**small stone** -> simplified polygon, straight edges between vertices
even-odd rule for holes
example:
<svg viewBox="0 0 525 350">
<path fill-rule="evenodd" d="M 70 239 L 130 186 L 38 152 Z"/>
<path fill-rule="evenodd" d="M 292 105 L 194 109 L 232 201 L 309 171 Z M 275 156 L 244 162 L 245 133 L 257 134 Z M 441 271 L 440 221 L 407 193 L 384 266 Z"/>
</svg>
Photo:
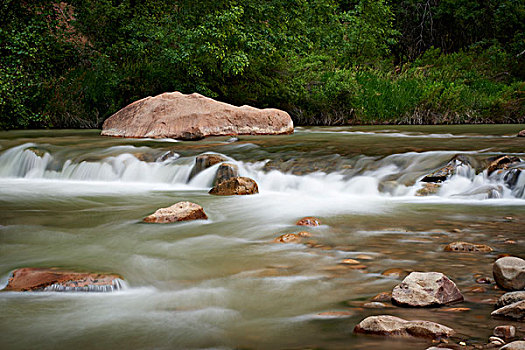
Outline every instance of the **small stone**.
<svg viewBox="0 0 525 350">
<path fill-rule="evenodd" d="M 444 250 L 450 252 L 463 252 L 486 253 L 491 252 L 494 250 L 492 248 L 486 245 L 480 244 L 476 244 L 465 242 L 452 242 L 445 247 Z"/>
<path fill-rule="evenodd" d="M 509 240 L 505 240 L 504 243 L 507 244 L 516 244 L 516 242 L 517 241 L 513 240 L 507 239 Z"/>
<path fill-rule="evenodd" d="M 494 281 L 488 277 L 481 277 L 476 279 L 476 283 L 481 284 L 490 284 Z"/>
<path fill-rule="evenodd" d="M 368 255 L 365 255 L 362 254 L 358 255 L 354 258 L 361 260 L 373 260 L 374 258 Z"/>
<path fill-rule="evenodd" d="M 397 305 L 412 307 L 423 307 L 444 305 L 464 300 L 463 296 L 455 284 L 442 273 L 434 272 L 411 272 L 402 282 L 393 289 L 392 295 L 392 299 Z"/>
<path fill-rule="evenodd" d="M 525 300 L 525 291 L 516 291 L 514 292 L 510 292 L 506 293 L 499 298 L 497 302 L 497 308 L 501 307 L 521 301 Z"/>
<path fill-rule="evenodd" d="M 186 202 L 179 202 L 169 207 L 159 209 L 152 214 L 143 219 L 144 222 L 149 223 L 171 223 L 179 221 L 184 221 L 197 220 L 201 219 L 206 220 L 207 216 L 201 206 L 197 204 L 185 201 Z"/>
<path fill-rule="evenodd" d="M 274 242 L 279 243 L 300 243 L 302 238 L 299 234 L 289 233 L 280 236 L 274 239 Z"/>
<path fill-rule="evenodd" d="M 321 225 L 321 221 L 318 219 L 314 217 L 306 217 L 304 218 L 303 218 L 298 221 L 297 221 L 296 225 L 301 226 L 317 226 Z"/>
<path fill-rule="evenodd" d="M 504 345 L 505 343 L 505 341 L 504 340 L 500 338 L 495 336 L 491 336 L 490 338 L 489 336 L 489 342 L 496 345 Z"/>
<path fill-rule="evenodd" d="M 441 186 L 440 184 L 434 183 L 425 183 L 422 188 L 421 188 L 417 190 L 415 195 L 418 196 L 426 196 L 433 195 L 438 193 Z"/>
<path fill-rule="evenodd" d="M 343 264 L 356 265 L 360 264 L 360 262 L 356 260 L 352 259 L 344 259 L 340 262 Z"/>
<path fill-rule="evenodd" d="M 514 326 L 510 325 L 501 325 L 503 326 L 498 326 L 494 328 L 493 333 L 496 336 L 505 339 L 507 339 L 515 337 L 516 333 L 516 329 Z"/>
<path fill-rule="evenodd" d="M 245 177 L 236 177 L 223 181 L 212 188 L 209 192 L 209 194 L 216 195 L 228 196 L 235 195 L 252 195 L 258 193 L 258 185 L 253 179 Z"/>
<path fill-rule="evenodd" d="M 500 350 L 525 350 L 525 341 L 519 340 L 507 344 L 499 349 Z"/>
<path fill-rule="evenodd" d="M 382 292 L 373 297 L 371 299 L 372 302 L 390 302 L 392 297 L 392 296 L 391 292 Z"/>
<path fill-rule="evenodd" d="M 406 277 L 409 273 L 409 271 L 403 269 L 397 268 L 390 268 L 392 269 L 388 269 L 382 272 L 381 275 L 390 277 L 394 278 L 399 279 Z"/>
<path fill-rule="evenodd" d="M 503 317 L 517 320 L 521 320 L 525 319 L 525 301 L 518 301 L 518 302 L 504 306 L 492 312 L 490 316 L 497 317 Z"/>
<path fill-rule="evenodd" d="M 432 322 L 419 320 L 409 321 L 396 317 L 388 315 L 382 315 L 378 316 L 370 316 L 361 321 L 354 329 L 354 333 L 368 334 L 397 337 L 411 337 L 437 339 L 445 338 L 454 335 L 454 330 L 448 327 Z"/>
<path fill-rule="evenodd" d="M 499 259 L 494 263 L 493 268 L 493 272 L 494 278 L 496 282 L 499 287 L 505 290 L 521 290 L 525 289 L 525 260 L 521 259 L 517 257 L 504 257 Z"/>
<path fill-rule="evenodd" d="M 382 308 L 386 308 L 387 306 L 387 305 L 381 302 L 368 302 L 363 305 L 363 307 L 373 309 Z"/>
</svg>

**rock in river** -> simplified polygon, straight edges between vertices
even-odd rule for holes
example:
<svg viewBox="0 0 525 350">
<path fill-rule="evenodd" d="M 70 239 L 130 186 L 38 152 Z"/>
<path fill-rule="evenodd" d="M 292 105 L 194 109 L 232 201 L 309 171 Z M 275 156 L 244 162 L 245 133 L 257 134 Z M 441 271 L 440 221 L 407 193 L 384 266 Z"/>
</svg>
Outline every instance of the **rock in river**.
<svg viewBox="0 0 525 350">
<path fill-rule="evenodd" d="M 434 272 L 412 272 L 398 285 L 392 290 L 392 300 L 397 304 L 401 306 L 416 307 L 438 306 L 461 301 L 463 300 L 463 296 L 455 284 L 442 273 Z"/>
<path fill-rule="evenodd" d="M 217 170 L 215 181 L 215 184 L 218 184 L 222 182 L 239 176 L 238 166 L 234 164 L 226 163 L 222 163 Z"/>
<path fill-rule="evenodd" d="M 457 172 L 457 168 L 461 166 L 467 166 L 471 164 L 466 157 L 462 155 L 456 155 L 443 167 L 427 175 L 421 180 L 422 182 L 437 183 L 445 181 Z"/>
<path fill-rule="evenodd" d="M 499 287 L 505 290 L 521 290 L 525 289 L 525 260 L 517 257 L 509 257 L 511 256 L 498 259 L 493 265 L 493 275 L 496 282 Z"/>
<path fill-rule="evenodd" d="M 195 163 L 193 167 L 189 176 L 188 181 L 190 180 L 199 173 L 204 170 L 216 164 L 221 163 L 227 161 L 227 158 L 221 155 L 217 154 L 201 154 L 195 158 Z"/>
<path fill-rule="evenodd" d="M 493 332 L 494 336 L 496 336 L 504 339 L 508 339 L 513 338 L 516 334 L 516 328 L 512 325 L 501 325 L 503 326 L 498 326 L 494 328 Z"/>
<path fill-rule="evenodd" d="M 525 350 L 525 341 L 518 340 L 507 344 L 499 349 L 500 350 Z"/>
<path fill-rule="evenodd" d="M 434 322 L 418 320 L 409 321 L 396 317 L 388 315 L 381 315 L 379 316 L 370 316 L 361 321 L 354 329 L 354 333 L 358 333 L 399 337 L 411 337 L 437 339 L 449 337 L 455 334 L 453 329 Z"/>
<path fill-rule="evenodd" d="M 445 251 L 454 252 L 467 252 L 486 253 L 491 252 L 494 250 L 492 248 L 486 245 L 480 244 L 476 244 L 465 242 L 453 242 L 449 244 L 444 248 Z"/>
<path fill-rule="evenodd" d="M 314 217 L 304 217 L 296 222 L 296 225 L 301 226 L 319 226 L 321 223 L 322 222 L 318 219 Z"/>
<path fill-rule="evenodd" d="M 518 134 L 517 136 L 520 137 L 525 137 L 525 129 L 523 130 L 521 130 Z"/>
<path fill-rule="evenodd" d="M 512 304 L 507 305 L 496 310 L 491 313 L 491 316 L 496 317 L 500 317 L 509 318 L 517 320 L 525 320 L 525 301 L 519 301 Z"/>
<path fill-rule="evenodd" d="M 215 195 L 224 195 L 228 196 L 233 195 L 249 195 L 258 193 L 258 188 L 257 184 L 253 179 L 245 177 L 235 177 L 217 184 L 209 192 L 210 194 Z"/>
<path fill-rule="evenodd" d="M 502 169 L 507 169 L 511 166 L 515 164 L 521 163 L 521 159 L 517 157 L 513 156 L 509 156 L 505 155 L 505 156 L 500 157 L 491 162 L 487 169 L 488 176 L 489 175 L 491 175 L 494 171 Z"/>
<path fill-rule="evenodd" d="M 107 292 L 122 289 L 122 280 L 120 276 L 112 274 L 82 273 L 51 268 L 47 269 L 43 268 L 22 268 L 14 271 L 7 284 L 5 291 L 74 291 L 97 292 Z"/>
<path fill-rule="evenodd" d="M 208 136 L 235 135 L 289 134 L 293 133 L 293 123 L 288 113 L 277 109 L 260 109 L 248 106 L 237 107 L 226 103 L 220 102 L 196 93 L 186 95 L 179 92 L 172 92 L 142 99 L 134 102 L 115 113 L 104 122 L 101 135 L 106 136 L 142 138 L 168 138 L 192 140 L 199 139 Z"/>
<path fill-rule="evenodd" d="M 516 291 L 514 292 L 510 292 L 506 293 L 499 298 L 497 302 L 497 307 L 501 307 L 507 305 L 520 301 L 525 300 L 525 291 Z"/>
<path fill-rule="evenodd" d="M 186 202 L 179 202 L 169 207 L 159 209 L 152 214 L 146 217 L 143 221 L 149 223 L 171 223 L 179 221 L 186 221 L 202 219 L 207 219 L 207 216 L 201 206 L 197 204 L 185 201 Z"/>
</svg>

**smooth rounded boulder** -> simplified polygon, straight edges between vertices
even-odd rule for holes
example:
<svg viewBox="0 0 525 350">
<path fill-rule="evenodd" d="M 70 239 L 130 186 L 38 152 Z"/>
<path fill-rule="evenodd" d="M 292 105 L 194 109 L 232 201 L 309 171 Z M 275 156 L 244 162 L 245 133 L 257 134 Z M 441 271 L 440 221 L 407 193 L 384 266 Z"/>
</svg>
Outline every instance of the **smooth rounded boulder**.
<svg viewBox="0 0 525 350">
<path fill-rule="evenodd" d="M 209 192 L 209 194 L 216 195 L 228 196 L 235 195 L 250 195 L 258 193 L 258 185 L 253 179 L 245 177 L 235 177 L 221 182 L 214 186 Z"/>
<path fill-rule="evenodd" d="M 392 298 L 393 302 L 401 306 L 414 307 L 422 307 L 439 306 L 461 301 L 464 299 L 463 296 L 453 281 L 452 281 L 443 274 L 436 272 L 412 272 L 398 285 L 392 290 Z"/>
<path fill-rule="evenodd" d="M 108 292 L 122 289 L 123 283 L 121 276 L 114 274 L 84 273 L 57 269 L 53 268 L 22 268 L 14 271 L 10 277 L 4 291 L 70 291 L 93 292 Z"/>
<path fill-rule="evenodd" d="M 518 341 L 514 341 L 505 345 L 498 350 L 525 350 L 525 341 L 519 340 Z"/>
<path fill-rule="evenodd" d="M 179 92 L 172 92 L 145 98 L 134 102 L 120 110 L 108 118 L 103 125 L 101 135 L 106 136 L 138 138 L 170 138 L 188 140 L 194 140 L 209 136 L 242 135 L 269 135 L 290 134 L 294 131 L 292 119 L 285 111 L 270 108 L 260 109 L 249 106 L 238 107 L 222 102 L 217 101 L 196 93 L 186 95 Z"/>
<path fill-rule="evenodd" d="M 181 221 L 187 221 L 203 219 L 204 220 L 208 218 L 204 210 L 200 205 L 190 202 L 184 201 L 186 202 L 179 202 L 169 207 L 163 208 L 158 209 L 152 214 L 143 219 L 144 222 L 149 223 L 171 223 Z"/>
<path fill-rule="evenodd" d="M 354 333 L 378 335 L 396 337 L 410 337 L 434 339 L 448 338 L 456 333 L 453 329 L 440 324 L 428 321 L 418 320 L 409 321 L 398 317 L 387 315 L 381 315 L 377 316 L 370 316 L 361 321 L 354 329 Z"/>
<path fill-rule="evenodd" d="M 505 290 L 513 291 L 524 290 L 525 288 L 525 260 L 517 257 L 512 257 L 503 257 L 497 260 L 493 265 L 493 275 L 497 285 L 501 288 Z"/>
</svg>

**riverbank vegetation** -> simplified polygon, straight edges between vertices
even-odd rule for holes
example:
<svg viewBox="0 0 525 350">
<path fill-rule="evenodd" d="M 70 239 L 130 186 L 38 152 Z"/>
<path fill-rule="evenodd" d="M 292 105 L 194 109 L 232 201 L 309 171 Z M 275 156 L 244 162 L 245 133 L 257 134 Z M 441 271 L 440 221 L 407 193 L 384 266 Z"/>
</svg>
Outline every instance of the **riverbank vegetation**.
<svg viewBox="0 0 525 350">
<path fill-rule="evenodd" d="M 517 0 L 404 0 L 393 2 L 378 0 L 259 1 L 71 0 L 64 2 L 7 0 L 0 7 L 0 127 L 4 129 L 53 127 L 66 128 L 98 128 L 105 118 L 134 100 L 168 91 L 197 92 L 229 103 L 281 108 L 289 112 L 296 123 L 302 125 L 475 123 L 525 123 L 525 2 Z"/>
</svg>

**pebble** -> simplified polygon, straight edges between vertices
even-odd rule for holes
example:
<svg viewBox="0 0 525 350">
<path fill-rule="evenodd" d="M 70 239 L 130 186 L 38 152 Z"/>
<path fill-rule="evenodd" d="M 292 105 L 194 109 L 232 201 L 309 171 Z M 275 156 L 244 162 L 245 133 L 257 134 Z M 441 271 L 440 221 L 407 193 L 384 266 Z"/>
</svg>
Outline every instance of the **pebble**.
<svg viewBox="0 0 525 350">
<path fill-rule="evenodd" d="M 505 339 L 513 338 L 516 334 L 516 329 L 514 326 L 510 325 L 502 325 L 494 328 L 493 332 L 494 336 L 496 336 Z"/>
</svg>

